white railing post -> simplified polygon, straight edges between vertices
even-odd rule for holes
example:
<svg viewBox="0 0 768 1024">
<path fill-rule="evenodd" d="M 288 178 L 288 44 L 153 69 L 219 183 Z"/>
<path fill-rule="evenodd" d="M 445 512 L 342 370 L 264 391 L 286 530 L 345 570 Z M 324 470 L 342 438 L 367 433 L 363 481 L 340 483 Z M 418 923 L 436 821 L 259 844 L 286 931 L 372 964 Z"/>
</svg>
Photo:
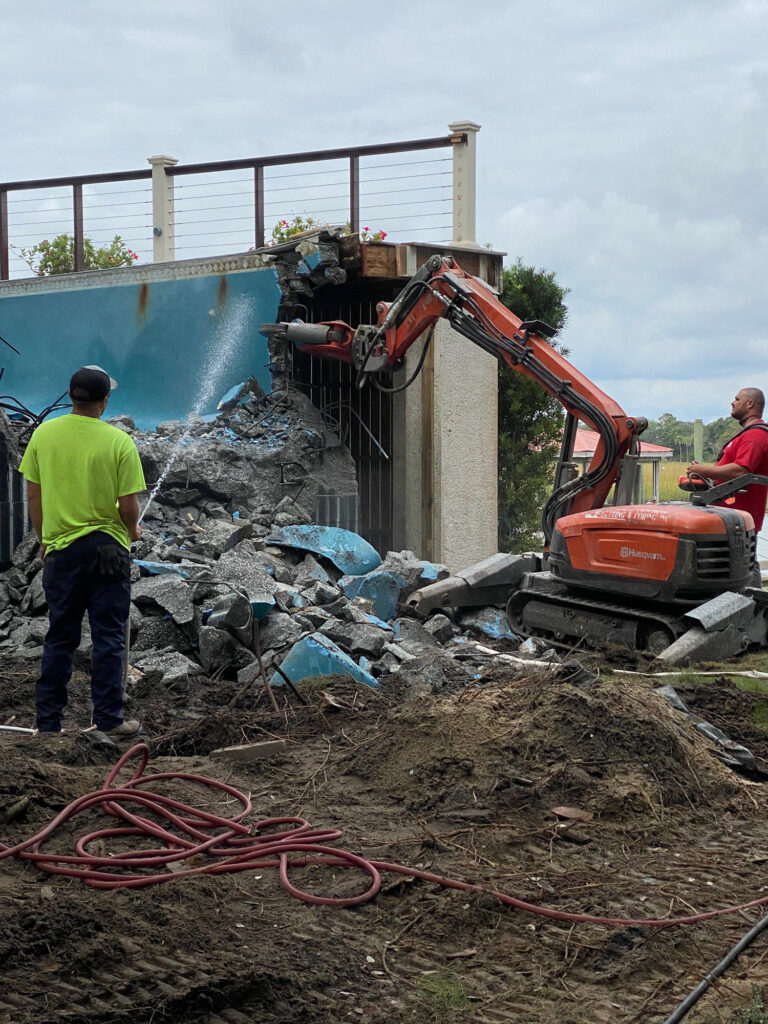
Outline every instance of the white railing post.
<svg viewBox="0 0 768 1024">
<path fill-rule="evenodd" d="M 470 248 L 479 248 L 475 237 L 476 231 L 476 136 L 481 126 L 471 120 L 451 122 L 448 127 L 454 135 L 466 135 L 466 141 L 453 145 L 453 232 L 452 245 Z"/>
<path fill-rule="evenodd" d="M 178 159 L 163 155 L 148 157 L 148 161 L 152 167 L 153 225 L 153 262 L 165 262 L 174 260 L 174 186 L 173 177 L 167 175 L 165 169 L 178 163 Z"/>
</svg>

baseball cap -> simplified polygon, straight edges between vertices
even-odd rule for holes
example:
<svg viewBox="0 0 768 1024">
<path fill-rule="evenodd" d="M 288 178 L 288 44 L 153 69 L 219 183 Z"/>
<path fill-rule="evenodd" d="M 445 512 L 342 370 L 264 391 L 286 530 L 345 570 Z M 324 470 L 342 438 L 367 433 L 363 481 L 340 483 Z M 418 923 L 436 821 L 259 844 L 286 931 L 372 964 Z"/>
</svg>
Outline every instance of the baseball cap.
<svg viewBox="0 0 768 1024">
<path fill-rule="evenodd" d="M 79 368 L 72 376 L 69 387 L 70 396 L 76 401 L 91 402 L 100 401 L 109 395 L 111 391 L 117 388 L 117 382 L 109 376 L 104 369 L 96 365 L 90 365 Z"/>
</svg>

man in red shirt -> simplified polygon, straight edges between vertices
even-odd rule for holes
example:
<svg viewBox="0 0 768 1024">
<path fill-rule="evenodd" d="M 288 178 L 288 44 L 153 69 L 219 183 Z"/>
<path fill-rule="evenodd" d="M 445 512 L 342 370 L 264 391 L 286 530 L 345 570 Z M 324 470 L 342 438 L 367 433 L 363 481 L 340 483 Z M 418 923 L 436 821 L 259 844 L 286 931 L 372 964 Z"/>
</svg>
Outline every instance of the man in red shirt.
<svg viewBox="0 0 768 1024">
<path fill-rule="evenodd" d="M 688 466 L 688 472 L 712 479 L 717 483 L 733 480 L 747 473 L 759 474 L 768 476 L 768 426 L 762 418 L 765 402 L 763 391 L 757 388 L 750 387 L 739 390 L 732 403 L 731 416 L 739 422 L 741 429 L 724 447 L 715 464 L 702 464 L 694 462 Z M 748 512 L 753 517 L 756 533 L 762 528 L 768 497 L 768 486 L 753 484 L 718 503 Z M 756 563 L 753 585 L 759 585 L 759 568 Z"/>
</svg>

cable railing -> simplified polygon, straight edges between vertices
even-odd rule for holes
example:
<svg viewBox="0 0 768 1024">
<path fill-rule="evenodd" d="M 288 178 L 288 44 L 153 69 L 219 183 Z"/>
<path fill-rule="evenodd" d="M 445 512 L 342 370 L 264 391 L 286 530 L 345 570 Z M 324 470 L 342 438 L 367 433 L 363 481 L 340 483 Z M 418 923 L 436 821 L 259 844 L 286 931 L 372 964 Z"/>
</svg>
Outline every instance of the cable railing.
<svg viewBox="0 0 768 1024">
<path fill-rule="evenodd" d="M 183 165 L 168 157 L 150 157 L 150 169 L 0 183 L 0 281 L 26 276 L 37 269 L 30 255 L 41 242 L 67 234 L 72 240 L 74 271 L 85 270 L 88 247 L 109 247 L 116 235 L 141 263 L 245 252 L 284 240 L 304 225 L 339 227 L 366 240 L 406 241 L 424 239 L 443 244 L 457 240 L 457 195 L 471 191 L 471 219 L 474 226 L 474 149 L 472 145 L 472 190 L 457 180 L 457 154 L 473 143 L 477 126 L 463 121 L 451 126 L 452 135 L 394 143 Z"/>
</svg>

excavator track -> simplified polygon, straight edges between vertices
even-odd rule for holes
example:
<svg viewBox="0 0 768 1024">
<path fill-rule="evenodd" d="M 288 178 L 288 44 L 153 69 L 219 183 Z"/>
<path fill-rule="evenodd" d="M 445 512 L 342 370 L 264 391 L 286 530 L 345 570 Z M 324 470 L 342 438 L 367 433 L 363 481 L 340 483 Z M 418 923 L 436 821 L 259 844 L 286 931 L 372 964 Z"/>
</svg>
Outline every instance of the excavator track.
<svg viewBox="0 0 768 1024">
<path fill-rule="evenodd" d="M 567 589 L 559 579 L 549 572 L 525 574 L 520 588 L 512 595 L 507 605 L 507 615 L 513 629 L 523 635 L 541 636 L 560 641 L 585 641 L 591 645 L 609 643 L 659 654 L 689 628 L 682 620 L 683 609 L 678 617 L 643 606 L 616 604 Z"/>
</svg>

